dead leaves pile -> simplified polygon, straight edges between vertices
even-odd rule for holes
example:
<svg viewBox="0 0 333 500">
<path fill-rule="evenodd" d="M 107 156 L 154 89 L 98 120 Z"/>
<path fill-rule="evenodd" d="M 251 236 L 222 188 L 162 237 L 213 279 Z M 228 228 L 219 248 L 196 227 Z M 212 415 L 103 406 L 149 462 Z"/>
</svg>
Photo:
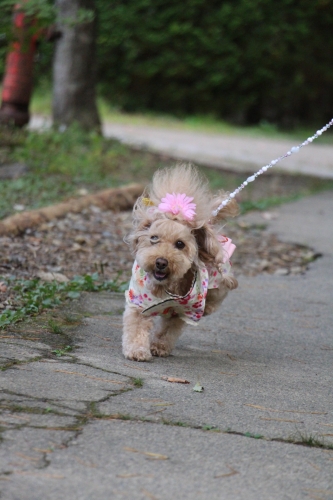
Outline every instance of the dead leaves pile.
<svg viewBox="0 0 333 500">
<path fill-rule="evenodd" d="M 48 281 L 48 276 L 60 277 L 62 281 L 69 279 L 76 275 L 92 274 L 98 272 L 105 275 L 106 279 L 113 279 L 122 271 L 129 273 L 132 265 L 132 257 L 127 245 L 123 241 L 124 236 L 131 230 L 131 218 L 129 212 L 119 213 L 108 211 L 102 212 L 100 208 L 92 206 L 79 214 L 69 213 L 64 219 L 51 221 L 42 225 L 36 231 L 28 230 L 23 235 L 13 237 L 5 236 L 0 238 L 1 255 L 0 260 L 0 276 L 14 275 L 18 278 L 28 278 L 37 276 Z M 0 292 L 4 292 L 1 287 Z"/>
<path fill-rule="evenodd" d="M 0 276 L 2 280 L 0 284 L 0 304 L 4 305 L 9 296 L 5 280 L 8 275 L 21 279 L 39 277 L 44 280 L 53 278 L 65 281 L 77 275 L 98 273 L 108 279 L 115 279 L 121 275 L 121 280 L 127 281 L 130 276 L 133 260 L 130 250 L 123 240 L 132 228 L 132 217 L 130 211 L 116 213 L 110 210 L 103 211 L 99 207 L 91 206 L 78 213 L 69 213 L 62 219 L 44 223 L 36 230 L 28 230 L 20 236 L 0 236 Z M 266 232 L 264 228 L 257 225 L 248 225 L 241 221 L 226 228 L 226 232 L 238 246 L 233 256 L 233 268 L 236 274 L 254 276 L 259 273 L 283 275 L 304 273 L 309 265 L 317 256 L 311 248 L 279 241 L 274 235 Z"/>
</svg>

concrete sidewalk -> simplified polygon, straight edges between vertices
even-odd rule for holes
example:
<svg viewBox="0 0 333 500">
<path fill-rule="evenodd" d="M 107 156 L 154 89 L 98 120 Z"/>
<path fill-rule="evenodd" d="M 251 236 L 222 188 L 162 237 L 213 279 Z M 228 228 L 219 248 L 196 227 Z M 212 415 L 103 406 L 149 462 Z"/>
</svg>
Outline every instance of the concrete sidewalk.
<svg viewBox="0 0 333 500">
<path fill-rule="evenodd" d="M 242 173 L 253 173 L 271 161 L 285 154 L 294 146 L 299 145 L 293 141 L 232 135 L 202 133 L 198 132 L 163 129 L 154 127 L 105 123 L 103 127 L 104 135 L 108 137 L 113 137 L 129 145 L 150 150 L 157 153 L 161 153 L 178 159 Z M 298 153 L 280 162 L 274 167 L 274 171 L 294 174 L 296 173 L 318 177 L 333 179 L 333 146 L 319 145 L 314 143 L 301 149 Z"/>
<path fill-rule="evenodd" d="M 191 161 L 197 164 L 225 169 L 241 173 L 253 173 L 271 161 L 287 153 L 292 147 L 298 144 L 294 141 L 213 133 L 206 133 L 137 125 L 129 125 L 107 122 L 103 124 L 104 136 L 117 139 L 124 143 L 140 149 L 144 148 L 156 153 L 163 154 L 179 160 Z M 316 142 L 303 148 L 299 152 L 278 163 L 272 171 L 277 172 L 308 175 L 322 178 L 333 179 L 333 146 L 319 144 Z M 39 116 L 33 116 L 28 127 L 32 129 L 40 129 L 51 125 L 50 119 Z"/>
<path fill-rule="evenodd" d="M 146 363 L 126 361 L 121 354 L 121 315 L 124 305 L 124 296 L 115 294 L 87 294 L 78 302 L 72 302 L 70 313 L 81 319 L 82 323 L 68 328 L 64 342 L 76 346 L 73 352 L 58 358 L 50 356 L 52 338 L 29 322 L 21 326 L 21 334 L 8 331 L 1 339 L 1 358 L 5 368 L 1 375 L 2 399 L 1 423 L 3 439 L 0 450 L 1 498 L 8 500 L 67 499 L 71 500 L 142 499 L 264 500 L 333 499 L 333 394 L 332 373 L 333 359 L 332 308 L 333 286 L 333 200 L 329 192 L 280 207 L 278 218 L 270 221 L 268 229 L 284 239 L 313 247 L 322 257 L 315 261 L 305 275 L 240 277 L 240 287 L 231 293 L 219 312 L 202 320 L 197 328 L 187 328 L 171 357 Z M 168 383 L 164 376 L 186 378 L 190 384 Z M 193 387 L 198 381 L 205 389 L 203 393 L 194 392 Z"/>
</svg>

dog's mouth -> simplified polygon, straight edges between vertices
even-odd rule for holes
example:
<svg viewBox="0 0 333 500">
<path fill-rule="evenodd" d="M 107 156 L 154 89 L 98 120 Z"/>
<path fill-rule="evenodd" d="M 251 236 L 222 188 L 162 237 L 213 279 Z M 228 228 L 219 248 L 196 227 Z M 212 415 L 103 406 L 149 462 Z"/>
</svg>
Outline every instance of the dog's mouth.
<svg viewBox="0 0 333 500">
<path fill-rule="evenodd" d="M 168 276 L 168 272 L 161 271 L 155 270 L 154 269 L 153 274 L 154 278 L 159 281 L 161 281 L 165 280 Z"/>
</svg>

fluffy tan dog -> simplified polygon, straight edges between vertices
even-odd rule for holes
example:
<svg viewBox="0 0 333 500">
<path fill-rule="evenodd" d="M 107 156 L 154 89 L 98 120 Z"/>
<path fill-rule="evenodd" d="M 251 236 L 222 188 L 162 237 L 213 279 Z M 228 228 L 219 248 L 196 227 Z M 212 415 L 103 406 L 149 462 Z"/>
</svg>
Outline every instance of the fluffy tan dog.
<svg viewBox="0 0 333 500">
<path fill-rule="evenodd" d="M 123 353 L 126 358 L 138 361 L 148 361 L 153 356 L 169 356 L 185 323 L 196 324 L 202 316 L 214 312 L 225 298 L 229 290 L 236 288 L 238 284 L 232 273 L 229 259 L 235 247 L 230 240 L 221 234 L 219 226 L 226 218 L 237 215 L 238 207 L 234 199 L 229 203 L 215 216 L 211 214 L 227 196 L 223 191 L 213 196 L 208 187 L 207 180 L 202 177 L 196 168 L 190 165 L 180 165 L 175 167 L 157 171 L 151 184 L 137 201 L 133 211 L 134 221 L 134 231 L 127 237 L 135 258 L 130 285 L 125 295 L 127 303 L 123 319 Z"/>
</svg>

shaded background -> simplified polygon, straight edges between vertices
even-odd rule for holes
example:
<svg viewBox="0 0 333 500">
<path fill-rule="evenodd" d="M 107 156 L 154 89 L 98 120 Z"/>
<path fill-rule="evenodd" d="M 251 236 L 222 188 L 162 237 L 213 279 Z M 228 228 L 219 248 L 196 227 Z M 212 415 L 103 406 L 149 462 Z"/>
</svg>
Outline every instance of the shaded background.
<svg viewBox="0 0 333 500">
<path fill-rule="evenodd" d="M 151 111 L 171 113 L 180 116 L 191 114 L 207 114 L 239 124 L 255 124 L 265 121 L 285 127 L 320 124 L 330 120 L 333 96 L 333 0 L 282 0 L 278 2 L 271 0 L 189 0 L 185 3 L 177 0 L 96 0 L 93 5 L 97 10 L 97 51 L 96 56 L 98 92 L 112 104 L 125 111 Z M 35 82 L 38 86 L 43 78 L 51 78 L 53 46 L 41 39 L 35 73 Z M 0 23 L 0 79 L 3 75 L 8 28 L 11 16 L 10 9 L 3 13 Z"/>
</svg>

